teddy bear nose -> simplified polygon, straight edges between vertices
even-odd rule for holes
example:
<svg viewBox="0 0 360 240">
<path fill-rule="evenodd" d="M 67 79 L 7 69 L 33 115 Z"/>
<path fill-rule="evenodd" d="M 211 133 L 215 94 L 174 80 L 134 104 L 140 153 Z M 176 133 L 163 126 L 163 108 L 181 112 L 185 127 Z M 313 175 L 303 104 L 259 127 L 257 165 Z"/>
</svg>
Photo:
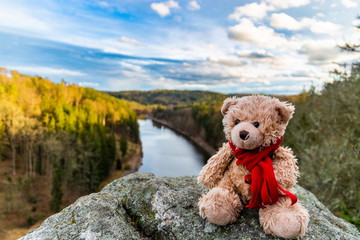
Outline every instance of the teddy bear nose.
<svg viewBox="0 0 360 240">
<path fill-rule="evenodd" d="M 242 130 L 244 131 L 240 131 L 240 135 L 239 133 L 241 139 L 243 140 L 247 140 L 249 137 L 249 132 Z"/>
</svg>

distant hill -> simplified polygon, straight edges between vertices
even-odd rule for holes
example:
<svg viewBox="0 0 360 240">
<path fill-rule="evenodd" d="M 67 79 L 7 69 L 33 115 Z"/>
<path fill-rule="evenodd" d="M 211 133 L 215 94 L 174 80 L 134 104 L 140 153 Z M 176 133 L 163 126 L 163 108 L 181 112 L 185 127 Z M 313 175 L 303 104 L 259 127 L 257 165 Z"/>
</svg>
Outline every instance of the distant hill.
<svg viewBox="0 0 360 240">
<path fill-rule="evenodd" d="M 130 91 L 110 92 L 106 92 L 109 94 L 117 98 L 129 100 L 138 102 L 145 105 L 155 105 L 153 104 L 168 106 L 186 106 L 190 105 L 194 103 L 210 103 L 222 101 L 227 97 L 230 96 L 225 94 L 215 92 L 205 91 L 181 90 L 154 90 L 152 91 Z"/>
<path fill-rule="evenodd" d="M 169 107 L 189 106 L 195 104 L 204 104 L 217 105 L 221 104 L 225 98 L 235 96 L 240 97 L 249 95 L 253 94 L 240 93 L 236 93 L 224 94 L 216 92 L 209 91 L 191 90 L 163 90 L 141 91 L 134 90 L 134 91 L 103 92 L 118 98 L 131 101 L 137 102 L 144 105 L 161 105 Z M 283 100 L 292 101 L 296 101 L 297 95 L 293 96 L 271 95 L 277 97 Z"/>
</svg>

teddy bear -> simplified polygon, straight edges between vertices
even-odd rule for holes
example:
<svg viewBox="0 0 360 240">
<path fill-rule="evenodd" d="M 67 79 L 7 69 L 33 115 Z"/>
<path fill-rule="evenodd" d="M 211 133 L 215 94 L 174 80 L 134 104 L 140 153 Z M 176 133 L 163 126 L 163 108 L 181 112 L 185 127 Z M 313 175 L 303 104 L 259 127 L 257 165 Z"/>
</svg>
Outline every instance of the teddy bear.
<svg viewBox="0 0 360 240">
<path fill-rule="evenodd" d="M 259 209 L 259 219 L 265 233 L 284 238 L 294 238 L 304 236 L 306 232 L 309 220 L 309 213 L 297 200 L 293 187 L 297 182 L 299 172 L 296 159 L 291 149 L 280 145 L 289 121 L 292 117 L 295 109 L 290 103 L 283 102 L 273 97 L 258 95 L 240 97 L 225 98 L 221 111 L 223 118 L 224 133 L 227 140 L 215 155 L 210 158 L 199 174 L 198 181 L 210 190 L 199 199 L 199 209 L 201 217 L 205 218 L 211 223 L 223 226 L 235 222 L 243 208 Z"/>
</svg>

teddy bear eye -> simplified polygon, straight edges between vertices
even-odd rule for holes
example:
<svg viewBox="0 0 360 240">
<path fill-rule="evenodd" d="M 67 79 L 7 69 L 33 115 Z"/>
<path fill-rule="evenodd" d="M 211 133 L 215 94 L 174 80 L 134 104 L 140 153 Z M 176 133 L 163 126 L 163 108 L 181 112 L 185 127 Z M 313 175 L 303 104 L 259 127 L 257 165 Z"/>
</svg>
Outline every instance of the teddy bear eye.
<svg viewBox="0 0 360 240">
<path fill-rule="evenodd" d="M 238 118 L 236 121 L 235 119 L 235 125 L 239 124 L 241 122 Z"/>
<path fill-rule="evenodd" d="M 258 122 L 254 122 L 253 124 L 257 129 L 260 125 L 260 123 Z"/>
</svg>

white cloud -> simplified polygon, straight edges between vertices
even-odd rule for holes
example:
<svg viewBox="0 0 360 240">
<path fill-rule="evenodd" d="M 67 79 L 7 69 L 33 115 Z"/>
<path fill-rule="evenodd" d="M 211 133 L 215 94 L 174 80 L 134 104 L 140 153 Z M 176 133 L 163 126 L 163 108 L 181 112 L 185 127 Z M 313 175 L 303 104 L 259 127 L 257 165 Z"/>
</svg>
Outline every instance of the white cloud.
<svg viewBox="0 0 360 240">
<path fill-rule="evenodd" d="M 297 30 L 299 30 L 303 28 L 302 24 L 296 20 L 292 17 L 284 13 L 278 13 L 280 14 L 275 13 L 271 15 L 270 23 L 271 25 L 272 26 L 278 29 Z"/>
<path fill-rule="evenodd" d="M 192 90 L 196 89 L 207 90 L 211 89 L 211 86 L 208 84 L 200 83 L 195 81 L 191 82 L 186 81 L 186 82 L 176 80 L 168 78 L 162 76 L 160 77 L 154 81 L 153 80 L 153 84 L 156 88 L 169 89 L 177 89 L 175 90 L 184 89 L 188 89 Z M 215 88 L 217 87 L 219 86 L 215 86 Z"/>
<path fill-rule="evenodd" d="M 244 17 L 249 17 L 255 19 L 264 19 L 262 18 L 266 17 L 267 11 L 270 10 L 269 6 L 263 3 L 257 4 L 259 3 L 251 3 L 243 6 L 237 7 L 236 7 L 234 12 L 228 17 L 231 19 L 233 19 L 239 21 Z"/>
<path fill-rule="evenodd" d="M 259 93 L 272 94 L 276 93 L 279 94 L 288 95 L 299 94 L 304 88 L 304 86 L 306 90 L 309 90 L 310 86 L 306 86 L 299 84 L 290 86 L 287 84 L 281 84 L 283 85 L 279 85 L 269 86 L 270 85 L 262 86 L 251 87 L 247 86 L 242 86 L 237 89 L 236 88 L 236 92 L 243 93 Z"/>
<path fill-rule="evenodd" d="M 183 28 L 173 27 L 164 34 L 155 36 L 155 41 L 149 42 L 133 49 L 132 55 L 144 56 L 145 57 L 170 58 L 181 60 L 194 60 L 205 59 L 210 56 L 221 57 L 234 45 L 235 42 L 229 41 L 227 34 L 223 27 L 220 27 L 215 24 L 210 26 L 208 22 L 199 22 L 198 29 L 202 28 L 202 31 L 195 31 Z M 203 37 L 205 33 L 206 38 Z"/>
<path fill-rule="evenodd" d="M 108 2 L 104 1 L 99 1 L 98 4 L 100 6 L 106 8 L 110 6 Z"/>
<path fill-rule="evenodd" d="M 118 39 L 122 42 L 133 44 L 141 44 L 141 42 L 135 39 L 130 38 L 123 36 Z"/>
<path fill-rule="evenodd" d="M 246 62 L 238 58 L 230 57 L 209 57 L 206 59 L 210 62 L 217 63 L 221 65 L 230 66 L 242 66 L 246 64 Z"/>
<path fill-rule="evenodd" d="M 155 11 L 162 17 L 164 17 L 170 14 L 170 10 L 168 6 L 167 6 L 163 3 L 152 3 L 151 6 L 151 8 Z"/>
<path fill-rule="evenodd" d="M 265 18 L 267 16 L 267 12 L 272 11 L 274 11 L 280 9 L 284 9 L 298 7 L 306 5 L 311 1 L 307 0 L 265 0 L 257 4 L 256 2 L 255 2 L 243 5 L 243 6 L 236 7 L 233 13 L 229 15 L 229 18 L 232 19 L 239 21 L 244 17 L 248 17 L 257 20 Z"/>
<path fill-rule="evenodd" d="M 144 73 L 146 72 L 144 68 L 143 68 L 139 65 L 129 62 L 122 61 L 118 63 L 122 66 L 122 69 L 127 70 L 128 70 L 139 73 Z"/>
<path fill-rule="evenodd" d="M 320 12 L 315 15 L 315 16 L 319 18 L 324 18 L 325 16 L 325 14 Z"/>
<path fill-rule="evenodd" d="M 201 7 L 197 1 L 193 0 L 189 2 L 187 8 L 189 10 L 193 11 L 200 10 L 201 8 Z"/>
<path fill-rule="evenodd" d="M 288 30 L 295 31 L 307 28 L 314 33 L 321 34 L 323 34 L 334 35 L 339 33 L 341 29 L 341 25 L 326 21 L 319 21 L 315 19 L 308 18 L 304 18 L 299 21 L 298 21 L 292 17 L 284 13 L 275 13 L 271 15 L 270 24 L 274 27 L 278 29 L 284 29 Z"/>
<path fill-rule="evenodd" d="M 341 53 L 335 42 L 330 40 L 325 40 L 317 41 L 313 40 L 305 43 L 302 47 L 299 52 L 301 54 L 305 54 L 308 58 L 310 64 L 330 64 L 337 59 L 337 58 L 340 54 Z"/>
<path fill-rule="evenodd" d="M 13 69 L 17 71 L 22 72 L 26 74 L 34 74 L 44 76 L 51 75 L 70 76 L 84 76 L 87 74 L 77 71 L 75 71 L 66 69 L 62 69 L 46 67 L 37 67 L 19 66 L 7 66 L 8 69 Z"/>
<path fill-rule="evenodd" d="M 315 33 L 322 34 L 334 35 L 339 33 L 341 29 L 341 25 L 326 21 L 315 21 L 311 24 L 310 29 L 311 31 Z"/>
<path fill-rule="evenodd" d="M 354 8 L 358 6 L 358 5 L 355 1 L 349 0 L 343 0 L 341 1 L 343 5 L 347 8 Z"/>
<path fill-rule="evenodd" d="M 129 55 L 129 53 L 125 52 L 122 51 L 115 48 L 107 47 L 105 48 L 104 48 L 101 50 L 105 53 L 112 53 L 124 55 Z"/>
<path fill-rule="evenodd" d="M 252 66 L 242 67 L 238 65 L 226 64 L 220 59 L 215 62 L 213 58 L 212 60 L 198 63 L 194 65 L 188 65 L 183 67 L 185 68 L 181 70 L 184 75 L 188 75 L 193 76 L 194 80 L 198 83 L 204 83 L 209 85 L 218 84 L 226 82 L 230 83 L 243 82 L 251 82 L 268 83 L 268 79 L 267 77 L 268 71 L 263 69 L 263 70 L 258 69 Z"/>
<path fill-rule="evenodd" d="M 246 50 L 242 50 L 236 51 L 236 54 L 240 57 L 246 58 L 257 59 L 273 58 L 274 56 L 273 54 L 265 50 L 261 49 L 260 50 L 254 51 Z"/>
<path fill-rule="evenodd" d="M 266 48 L 275 48 L 280 46 L 286 43 L 288 41 L 281 34 L 275 33 L 273 29 L 265 26 L 254 26 L 253 22 L 248 19 L 241 19 L 239 24 L 233 26 L 228 29 L 228 34 L 229 38 L 237 41 L 244 42 L 249 42 L 261 47 Z"/>
<path fill-rule="evenodd" d="M 170 8 L 179 8 L 178 2 L 171 0 L 168 1 L 164 4 L 168 4 L 166 5 Z"/>
<path fill-rule="evenodd" d="M 1 26 L 9 28 L 28 30 L 39 32 L 41 32 L 51 29 L 47 22 L 40 17 L 34 16 L 34 14 L 29 10 L 20 6 L 14 6 L 5 4 L 1 4 L 0 25 Z"/>
<path fill-rule="evenodd" d="M 261 49 L 256 51 L 246 50 L 239 50 L 234 53 L 242 59 L 250 60 L 249 65 L 256 66 L 260 69 L 267 69 L 270 71 L 277 71 L 280 73 L 292 71 L 297 71 L 306 65 L 307 61 L 307 57 L 300 55 L 296 52 L 292 52 L 292 48 L 284 49 L 284 53 L 280 54 L 275 50 L 276 55 L 268 51 Z"/>
<path fill-rule="evenodd" d="M 100 85 L 99 83 L 89 82 L 79 82 L 78 85 L 82 87 L 87 87 L 94 88 L 99 86 Z"/>
<path fill-rule="evenodd" d="M 173 0 L 168 0 L 170 1 L 164 2 L 152 3 L 151 6 L 152 9 L 156 12 L 162 17 L 164 17 L 170 15 L 171 13 L 170 9 L 173 8 L 179 8 L 178 2 L 177 2 Z"/>
<path fill-rule="evenodd" d="M 352 25 L 355 27 L 360 26 L 360 19 L 356 19 L 352 21 Z"/>
<path fill-rule="evenodd" d="M 310 3 L 310 0 L 265 0 L 268 4 L 276 8 L 277 9 L 285 9 L 298 7 L 306 5 Z"/>
</svg>

